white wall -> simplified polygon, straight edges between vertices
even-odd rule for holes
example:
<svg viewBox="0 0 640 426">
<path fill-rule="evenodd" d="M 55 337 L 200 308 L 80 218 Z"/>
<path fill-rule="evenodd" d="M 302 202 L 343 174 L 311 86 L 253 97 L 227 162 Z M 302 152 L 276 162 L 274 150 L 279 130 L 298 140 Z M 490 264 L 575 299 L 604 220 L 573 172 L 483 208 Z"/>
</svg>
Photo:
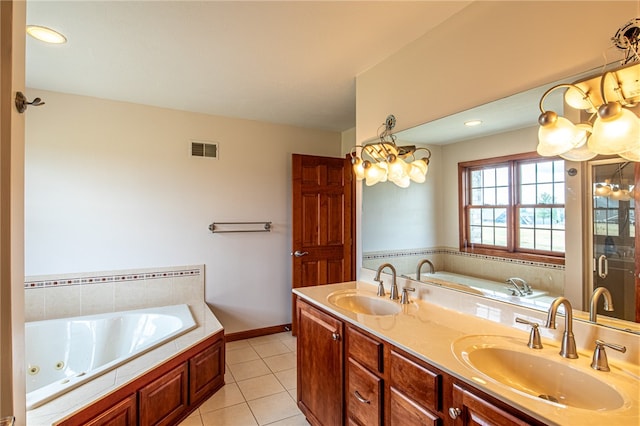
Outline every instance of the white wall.
<svg viewBox="0 0 640 426">
<path fill-rule="evenodd" d="M 39 96 L 46 102 L 45 106 L 29 109 L 26 126 L 26 275 L 38 275 L 198 264 L 206 265 L 206 298 L 228 333 L 290 323 L 291 153 L 341 157 L 341 134 L 172 110 L 31 89 L 28 98 Z M 269 233 L 211 234 L 207 228 L 212 221 L 273 221 L 273 230 Z M 189 157 L 190 139 L 219 142 L 220 160 Z"/>
</svg>

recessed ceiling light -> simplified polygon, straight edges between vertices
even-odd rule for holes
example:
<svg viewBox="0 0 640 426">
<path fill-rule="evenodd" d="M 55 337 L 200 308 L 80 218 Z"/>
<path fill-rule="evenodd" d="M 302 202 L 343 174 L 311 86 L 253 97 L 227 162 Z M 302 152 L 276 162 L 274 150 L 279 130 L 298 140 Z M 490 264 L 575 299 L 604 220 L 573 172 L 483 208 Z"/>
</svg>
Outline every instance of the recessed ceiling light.
<svg viewBox="0 0 640 426">
<path fill-rule="evenodd" d="M 464 125 L 470 127 L 477 126 L 483 123 L 482 122 L 481 120 L 469 120 L 464 123 Z"/>
<path fill-rule="evenodd" d="M 47 43 L 57 44 L 61 44 L 66 43 L 67 39 L 64 35 L 52 29 L 46 27 L 34 25 L 27 25 L 26 32 L 34 38 Z"/>
</svg>

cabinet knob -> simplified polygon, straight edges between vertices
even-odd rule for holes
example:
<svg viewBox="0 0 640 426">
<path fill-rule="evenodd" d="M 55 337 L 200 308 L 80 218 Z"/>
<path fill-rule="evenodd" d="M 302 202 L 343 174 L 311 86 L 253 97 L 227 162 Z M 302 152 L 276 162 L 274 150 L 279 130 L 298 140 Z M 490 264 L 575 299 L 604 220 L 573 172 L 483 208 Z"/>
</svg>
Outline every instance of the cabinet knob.
<svg viewBox="0 0 640 426">
<path fill-rule="evenodd" d="M 456 419 L 462 414 L 462 410 L 459 408 L 455 407 L 451 407 L 448 411 L 449 411 L 449 416 L 453 419 L 455 420 Z"/>
<path fill-rule="evenodd" d="M 332 334 L 332 338 L 335 342 L 336 341 L 340 340 L 340 334 L 336 332 L 333 332 Z"/>
</svg>

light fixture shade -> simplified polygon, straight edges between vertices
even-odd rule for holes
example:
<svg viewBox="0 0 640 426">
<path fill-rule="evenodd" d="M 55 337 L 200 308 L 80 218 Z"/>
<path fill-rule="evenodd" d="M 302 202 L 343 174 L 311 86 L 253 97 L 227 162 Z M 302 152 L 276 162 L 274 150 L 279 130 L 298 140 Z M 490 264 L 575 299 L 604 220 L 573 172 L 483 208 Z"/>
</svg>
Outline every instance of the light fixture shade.
<svg viewBox="0 0 640 426">
<path fill-rule="evenodd" d="M 538 140 L 537 153 L 543 156 L 555 156 L 566 152 L 581 144 L 583 144 L 587 137 L 587 132 L 584 128 L 580 128 L 576 126 L 567 119 L 559 116 L 555 122 L 540 126 L 538 134 Z"/>
<path fill-rule="evenodd" d="M 355 157 L 352 161 L 353 170 L 357 180 L 363 180 L 365 176 L 365 170 L 363 165 L 363 161 L 359 158 Z"/>
<path fill-rule="evenodd" d="M 426 181 L 426 175 L 428 171 L 428 166 L 427 162 L 423 159 L 413 161 L 410 165 L 409 170 L 409 176 L 411 180 L 417 183 L 422 183 Z"/>
<path fill-rule="evenodd" d="M 57 44 L 62 44 L 68 42 L 65 36 L 59 32 L 47 27 L 35 25 L 27 25 L 26 30 L 27 34 L 38 40 L 42 41 L 46 43 Z"/>
<path fill-rule="evenodd" d="M 636 148 L 636 149 L 624 152 L 617 154 L 621 157 L 627 160 L 635 162 L 640 162 L 640 147 Z"/>
<path fill-rule="evenodd" d="M 393 159 L 390 158 L 391 161 L 388 162 L 388 179 L 395 183 L 402 180 L 406 175 L 408 178 L 408 173 L 409 165 L 398 157 L 393 155 Z"/>
<path fill-rule="evenodd" d="M 600 196 L 608 196 L 611 192 L 611 188 L 609 185 L 598 183 L 595 187 L 595 195 Z"/>
<path fill-rule="evenodd" d="M 387 170 L 383 167 L 376 163 L 372 163 L 371 166 L 366 168 L 364 173 L 365 177 L 365 183 L 368 187 L 376 184 L 380 182 L 385 182 L 387 179 Z"/>
<path fill-rule="evenodd" d="M 613 117 L 609 118 L 602 118 L 598 116 L 594 123 L 592 136 L 589 138 L 588 145 L 590 150 L 599 154 L 608 155 L 618 154 L 635 150 L 640 148 L 640 123 L 637 116 L 628 109 L 621 108 L 620 112 Z"/>
<path fill-rule="evenodd" d="M 588 93 L 581 92 L 576 86 L 568 88 L 564 95 L 564 99 L 567 104 L 572 107 L 576 109 L 582 110 L 586 110 L 591 112 L 595 112 L 594 105 L 590 102 Z"/>
<path fill-rule="evenodd" d="M 399 178 L 397 178 L 392 182 L 394 183 L 401 188 L 406 188 L 410 186 L 411 179 L 410 179 L 408 175 L 405 175 Z"/>
</svg>

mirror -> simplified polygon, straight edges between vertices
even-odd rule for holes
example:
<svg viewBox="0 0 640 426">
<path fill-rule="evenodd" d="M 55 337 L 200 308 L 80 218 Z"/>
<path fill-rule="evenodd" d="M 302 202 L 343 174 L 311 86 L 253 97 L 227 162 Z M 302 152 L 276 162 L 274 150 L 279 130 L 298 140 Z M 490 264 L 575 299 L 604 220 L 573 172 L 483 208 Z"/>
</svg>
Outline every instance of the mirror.
<svg viewBox="0 0 640 426">
<path fill-rule="evenodd" d="M 422 268 L 421 281 L 441 286 L 456 280 L 455 289 L 547 311 L 551 299 L 564 294 L 574 305 L 588 310 L 589 296 L 593 287 L 587 274 L 583 272 L 582 221 L 572 221 L 569 211 L 581 212 L 587 195 L 582 193 L 582 188 L 589 176 L 587 163 L 566 163 L 566 169 L 575 168 L 579 173 L 566 174 L 567 239 L 567 266 L 514 260 L 459 251 L 458 208 L 458 163 L 462 162 L 535 151 L 538 131 L 537 117 L 540 113 L 538 103 L 543 93 L 558 82 L 553 82 L 538 88 L 518 94 L 414 128 L 395 133 L 399 145 L 427 146 L 433 152 L 426 182 L 403 189 L 387 182 L 369 187 L 363 184 L 362 199 L 362 267 L 375 270 L 381 263 L 391 262 L 399 274 L 416 280 L 416 267 L 421 259 L 429 259 L 435 266 L 436 274 L 429 274 L 429 264 Z M 600 309 L 598 317 L 598 324 L 640 333 L 640 324 L 615 318 Z M 514 285 L 505 281 L 512 277 L 524 278 L 533 288 L 533 293 L 524 297 L 515 295 Z M 563 111 L 562 90 L 556 90 L 545 101 L 545 110 Z M 580 75 L 566 78 L 562 82 L 576 81 L 589 75 L 597 74 L 602 70 L 591 70 Z M 464 122 L 476 119 L 484 120 L 480 126 L 466 127 Z M 569 249 L 578 254 L 578 263 L 569 260 Z M 589 320 L 588 312 L 575 313 L 578 319 Z M 470 277 L 480 279 L 471 283 L 467 281 Z M 583 223 L 591 223 L 589 218 L 585 218 Z M 584 292 L 582 282 L 587 282 Z"/>
</svg>

